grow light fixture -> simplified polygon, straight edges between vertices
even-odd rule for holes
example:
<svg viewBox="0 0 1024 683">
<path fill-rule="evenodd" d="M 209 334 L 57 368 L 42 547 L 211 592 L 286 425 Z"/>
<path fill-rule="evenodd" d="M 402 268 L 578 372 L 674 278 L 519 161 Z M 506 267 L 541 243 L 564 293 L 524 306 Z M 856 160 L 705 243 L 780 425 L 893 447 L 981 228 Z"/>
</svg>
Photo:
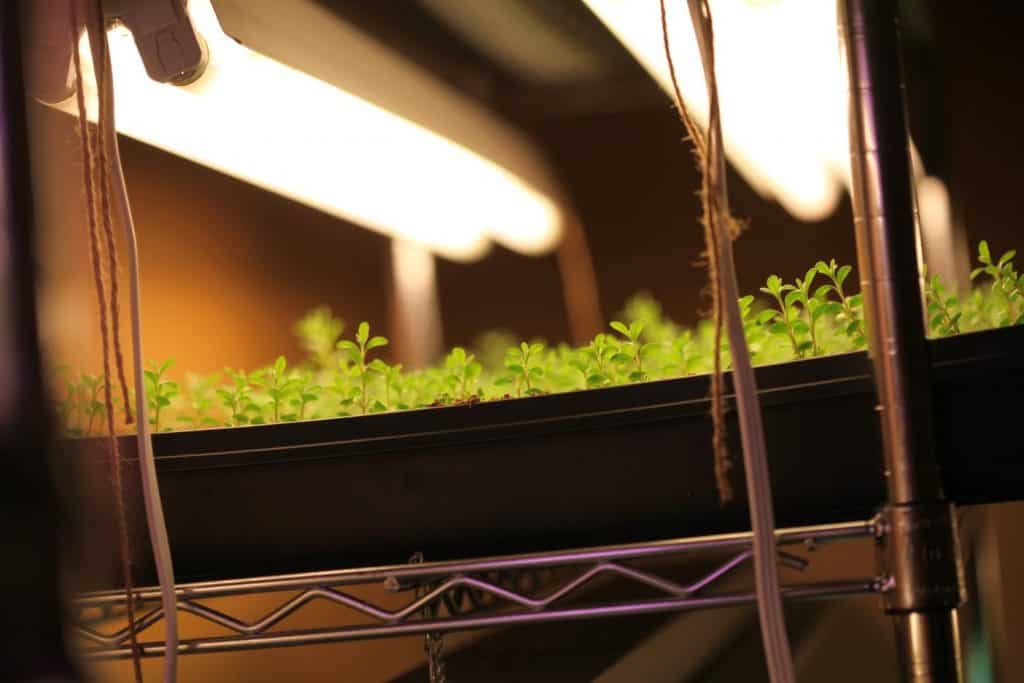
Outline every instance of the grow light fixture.
<svg viewBox="0 0 1024 683">
<path fill-rule="evenodd" d="M 823 219 L 833 211 L 849 178 L 846 120 L 846 78 L 836 37 L 836 3 L 825 0 L 708 0 L 715 21 L 716 61 L 725 149 L 730 161 L 762 196 L 775 199 L 793 215 L 807 221 Z M 584 0 L 591 10 L 627 48 L 668 94 L 673 91 L 664 49 L 659 0 Z M 670 1 L 665 4 L 673 58 L 684 102 L 702 127 L 706 127 L 708 103 L 701 62 L 685 2 Z"/>
<path fill-rule="evenodd" d="M 494 240 L 523 253 L 541 253 L 553 247 L 560 237 L 563 215 L 551 192 L 527 181 L 503 165 L 421 125 L 393 113 L 358 96 L 248 49 L 225 34 L 209 0 L 191 0 L 188 11 L 194 26 L 209 45 L 209 65 L 198 81 L 185 87 L 157 83 L 148 78 L 130 33 L 121 26 L 110 29 L 111 57 L 116 83 L 116 119 L 121 133 L 381 233 L 425 246 L 432 252 L 458 261 L 479 258 Z M 88 67 L 84 88 L 91 97 L 97 88 Z M 526 144 L 509 131 L 507 146 Z M 518 157 L 530 157 L 532 150 L 516 149 Z M 83 60 L 89 62 L 89 50 L 82 50 Z M 61 106 L 70 111 L 70 101 Z"/>
<path fill-rule="evenodd" d="M 795 217 L 809 222 L 824 219 L 833 212 L 842 193 L 850 186 L 848 139 L 848 78 L 837 37 L 836 3 L 828 0 L 708 0 L 715 22 L 716 62 L 725 150 L 731 163 L 762 196 L 775 199 Z M 673 94 L 661 27 L 660 0 L 584 0 L 593 13 L 611 30 L 668 94 Z M 950 282 L 958 281 L 956 264 L 965 262 L 957 248 L 945 185 L 938 179 L 924 174 L 919 154 L 910 143 L 916 169 L 915 184 L 920 207 L 920 227 L 931 268 Z M 708 102 L 700 56 L 685 2 L 666 1 L 666 10 L 673 60 L 684 102 L 702 127 L 706 127 Z"/>
</svg>

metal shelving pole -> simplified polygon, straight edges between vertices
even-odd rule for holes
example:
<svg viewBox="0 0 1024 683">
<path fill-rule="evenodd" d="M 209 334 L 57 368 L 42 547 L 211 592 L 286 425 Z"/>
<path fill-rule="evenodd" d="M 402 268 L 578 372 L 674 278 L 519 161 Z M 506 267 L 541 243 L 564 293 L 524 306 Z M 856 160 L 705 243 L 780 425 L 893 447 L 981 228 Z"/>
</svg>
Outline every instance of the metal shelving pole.
<svg viewBox="0 0 1024 683">
<path fill-rule="evenodd" d="M 929 361 L 921 299 L 914 198 L 895 6 L 890 0 L 839 0 L 838 10 L 850 84 L 850 137 L 853 205 L 858 258 L 881 421 L 888 501 L 882 512 L 885 533 L 881 545 L 881 560 L 890 580 L 884 599 L 886 611 L 892 616 L 906 681 L 916 683 L 963 680 L 956 612 L 963 595 L 963 577 L 954 509 L 944 495 L 934 448 Z"/>
</svg>

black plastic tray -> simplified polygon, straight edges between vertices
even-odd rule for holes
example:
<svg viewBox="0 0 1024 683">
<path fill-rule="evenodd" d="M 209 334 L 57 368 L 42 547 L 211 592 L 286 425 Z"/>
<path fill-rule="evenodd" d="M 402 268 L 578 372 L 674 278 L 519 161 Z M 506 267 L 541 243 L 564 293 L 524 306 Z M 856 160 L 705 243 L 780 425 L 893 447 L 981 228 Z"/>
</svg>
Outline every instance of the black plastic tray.
<svg viewBox="0 0 1024 683">
<path fill-rule="evenodd" d="M 618 543 L 749 529 L 736 424 L 730 426 L 737 500 L 722 507 L 714 486 L 707 376 L 566 394 L 310 422 L 160 434 L 153 441 L 178 581 L 296 572 L 405 561 L 418 550 L 435 559 Z M 870 517 L 884 499 L 884 476 L 869 360 L 860 352 L 757 369 L 779 525 L 816 524 Z M 931 341 L 937 451 L 948 496 L 960 504 L 1012 500 L 1024 495 L 1024 440 L 1016 435 L 1024 388 L 1024 327 Z M 89 462 L 93 516 L 87 522 L 113 538 L 107 465 L 99 439 L 78 450 Z M 139 582 L 152 581 L 141 511 L 129 508 Z M 122 448 L 133 451 L 133 440 L 121 439 Z"/>
</svg>

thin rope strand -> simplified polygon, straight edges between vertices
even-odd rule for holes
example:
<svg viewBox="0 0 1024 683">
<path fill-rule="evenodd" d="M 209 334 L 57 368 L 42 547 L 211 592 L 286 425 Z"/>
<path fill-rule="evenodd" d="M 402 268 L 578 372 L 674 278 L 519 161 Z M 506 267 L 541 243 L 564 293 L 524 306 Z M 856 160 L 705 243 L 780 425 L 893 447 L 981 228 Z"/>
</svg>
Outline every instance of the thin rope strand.
<svg viewBox="0 0 1024 683">
<path fill-rule="evenodd" d="M 732 247 L 735 223 L 730 216 L 715 61 L 713 20 L 707 0 L 688 0 L 691 20 L 701 54 L 709 101 L 708 157 L 706 170 L 712 192 L 711 203 L 713 225 L 720 238 L 719 245 L 720 282 L 724 301 L 733 361 L 733 376 L 745 467 L 745 476 L 753 533 L 755 581 L 761 630 L 769 673 L 773 683 L 792 683 L 795 679 L 779 583 L 770 475 L 756 380 L 750 360 L 741 316 L 737 302 L 739 296 Z"/>
<path fill-rule="evenodd" d="M 126 424 L 132 424 L 133 420 L 126 377 L 124 357 L 121 342 L 119 267 L 117 247 L 113 230 L 110 200 L 110 188 L 109 160 L 104 139 L 106 133 L 103 126 L 97 124 L 100 213 L 104 233 L 110 283 L 109 306 L 115 363 L 122 396 Z M 110 57 L 105 41 L 98 41 L 92 51 L 100 56 L 99 60 L 93 59 L 99 93 L 104 93 L 105 73 L 105 66 Z M 99 98 L 98 119 L 103 120 L 112 104 L 102 94 Z M 96 34 L 102 34 L 103 28 L 102 7 L 93 12 Z"/>
<path fill-rule="evenodd" d="M 83 84 L 83 71 L 77 38 L 82 24 L 79 20 L 76 0 L 69 0 L 72 50 L 76 81 L 76 100 L 89 228 L 90 253 L 94 284 L 98 302 L 103 356 L 104 380 L 104 398 L 108 443 L 112 459 L 113 482 L 116 512 L 120 542 L 121 570 L 127 596 L 127 613 L 135 683 L 143 683 L 136 631 L 136 622 L 130 561 L 130 543 L 125 505 L 120 451 L 116 435 L 113 413 L 113 401 L 110 390 L 110 354 L 105 289 L 102 275 L 99 247 L 99 230 L 97 226 L 95 188 L 93 181 L 94 161 L 91 138 L 89 134 Z"/>
<path fill-rule="evenodd" d="M 701 178 L 700 194 L 702 210 L 701 223 L 703 228 L 710 293 L 712 306 L 713 338 L 713 366 L 710 379 L 712 423 L 713 427 L 712 440 L 715 479 L 720 501 L 724 505 L 731 501 L 734 495 L 729 476 L 732 465 L 728 450 L 725 416 L 724 379 L 721 358 L 724 326 L 718 256 L 719 252 L 718 233 L 714 226 L 711 202 L 711 185 L 707 165 L 709 149 L 707 141 L 685 107 L 679 86 L 671 48 L 665 0 L 660 0 L 660 12 L 664 49 L 673 88 L 677 113 L 693 145 L 693 151 Z"/>
</svg>

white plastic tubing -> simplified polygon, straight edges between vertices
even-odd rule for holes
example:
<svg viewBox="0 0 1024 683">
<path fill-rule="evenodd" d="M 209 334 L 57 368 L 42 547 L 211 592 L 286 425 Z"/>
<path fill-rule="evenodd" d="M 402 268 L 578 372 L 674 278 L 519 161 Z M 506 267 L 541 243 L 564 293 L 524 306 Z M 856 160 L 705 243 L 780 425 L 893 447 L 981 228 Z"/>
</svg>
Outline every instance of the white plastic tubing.
<svg viewBox="0 0 1024 683">
<path fill-rule="evenodd" d="M 128 252 L 131 331 L 134 364 L 135 408 L 137 431 L 137 446 L 146 519 L 161 591 L 161 600 L 165 629 L 164 679 L 166 683 L 176 682 L 178 643 L 178 627 L 174 573 L 154 460 L 145 389 L 141 329 L 141 297 L 136 234 L 123 174 L 115 122 L 113 75 L 109 59 L 104 60 L 98 49 L 101 41 L 107 42 L 107 34 L 97 22 L 86 22 L 95 69 L 105 69 L 104 80 L 107 87 L 98 94 L 104 101 L 105 117 L 98 122 L 103 128 L 103 137 L 110 166 L 113 203 L 116 219 L 123 228 Z M 109 56 L 109 42 L 105 48 Z"/>
<path fill-rule="evenodd" d="M 774 515 L 763 425 L 756 385 L 738 304 L 739 295 L 732 249 L 732 241 L 725 220 L 715 220 L 709 216 L 717 233 L 719 286 L 732 360 L 734 383 L 745 469 L 745 474 L 752 524 L 756 592 L 761 631 L 769 674 L 773 683 L 794 683 L 795 679 L 778 578 Z M 712 185 L 710 201 L 716 204 L 722 217 L 728 216 L 728 198 L 720 117 L 710 111 L 707 142 L 709 164 L 715 166 L 704 170 L 718 181 Z M 688 0 L 691 18 L 700 50 L 708 89 L 709 100 L 713 100 L 714 73 L 713 33 L 709 8 L 705 0 Z"/>
</svg>

